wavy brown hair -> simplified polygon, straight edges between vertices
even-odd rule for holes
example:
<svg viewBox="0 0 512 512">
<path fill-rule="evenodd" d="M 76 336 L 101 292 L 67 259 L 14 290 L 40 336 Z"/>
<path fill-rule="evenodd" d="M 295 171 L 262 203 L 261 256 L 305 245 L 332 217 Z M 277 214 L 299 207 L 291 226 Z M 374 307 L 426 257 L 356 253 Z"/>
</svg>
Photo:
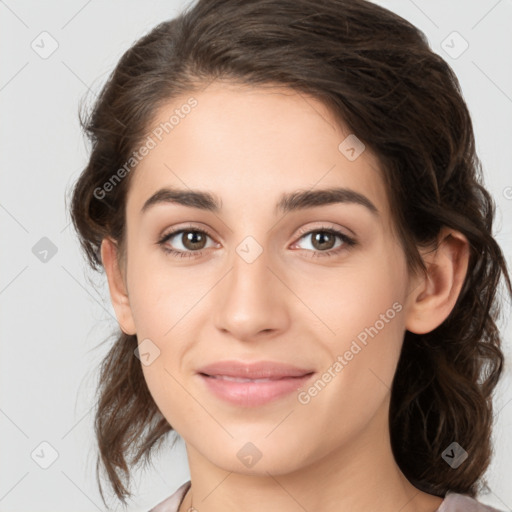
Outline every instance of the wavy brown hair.
<svg viewBox="0 0 512 512">
<path fill-rule="evenodd" d="M 393 454 L 403 473 L 417 488 L 442 497 L 449 491 L 476 496 L 492 454 L 493 394 L 504 365 L 497 323 L 501 306 L 497 292 L 503 276 L 509 293 L 512 289 L 506 263 L 492 232 L 495 204 L 483 184 L 481 164 L 476 154 L 472 122 L 457 79 L 449 65 L 430 48 L 424 33 L 399 16 L 365 0 L 199 0 L 174 19 L 159 24 L 125 52 L 87 116 L 79 119 L 91 143 L 90 159 L 73 188 L 70 214 L 92 269 L 101 270 L 100 246 L 103 237 L 112 237 L 119 245 L 124 262 L 125 199 L 135 168 L 105 195 L 97 193 L 127 161 L 149 131 L 157 109 L 179 95 L 195 93 L 215 79 L 256 86 L 280 85 L 321 100 L 335 117 L 378 155 L 397 232 L 411 271 L 427 271 L 417 248 L 431 246 L 443 225 L 465 234 L 470 244 L 469 268 L 458 299 L 449 317 L 431 333 L 416 335 L 407 331 L 392 388 L 389 421 Z M 104 470 L 117 497 L 126 505 L 132 467 L 149 457 L 172 429 L 155 404 L 146 385 L 139 360 L 134 355 L 138 338 L 119 332 L 100 368 L 95 430 L 99 451 L 96 468 L 101 497 L 100 469 Z M 441 453 L 455 440 L 469 453 L 469 458 L 455 471 L 442 458 Z"/>
</svg>

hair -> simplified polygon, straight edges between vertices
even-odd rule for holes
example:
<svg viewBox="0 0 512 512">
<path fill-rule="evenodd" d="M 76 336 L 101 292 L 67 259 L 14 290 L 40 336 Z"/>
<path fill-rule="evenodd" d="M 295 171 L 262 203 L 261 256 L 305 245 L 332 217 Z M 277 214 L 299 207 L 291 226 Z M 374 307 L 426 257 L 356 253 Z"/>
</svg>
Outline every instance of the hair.
<svg viewBox="0 0 512 512">
<path fill-rule="evenodd" d="M 196 93 L 214 80 L 260 87 L 276 84 L 317 99 L 378 157 L 391 209 L 394 226 L 411 272 L 427 272 L 418 248 L 436 246 L 436 239 L 443 225 L 465 234 L 470 246 L 469 267 L 457 301 L 447 319 L 433 331 L 419 335 L 406 331 L 392 386 L 389 419 L 392 450 L 398 466 L 411 483 L 425 492 L 444 497 L 448 491 L 476 496 L 492 456 L 493 394 L 505 363 L 497 323 L 501 309 L 497 291 L 502 276 L 511 295 L 511 283 L 504 256 L 492 233 L 496 205 L 483 184 L 481 164 L 476 154 L 472 122 L 457 79 L 449 65 L 430 49 L 426 36 L 408 21 L 380 6 L 361 0 L 202 0 L 187 6 L 178 17 L 159 24 L 124 53 L 85 119 L 79 121 L 91 144 L 90 158 L 74 186 L 71 204 L 71 218 L 90 266 L 101 271 L 100 249 L 103 238 L 111 237 L 120 247 L 119 261 L 124 261 L 125 205 L 133 170 L 101 198 L 95 192 L 112 178 L 113 170 L 122 168 L 147 134 L 158 108 L 180 95 Z M 159 411 L 146 385 L 140 362 L 134 355 L 138 337 L 120 331 L 100 367 L 95 429 L 99 452 L 96 467 L 102 497 L 99 471 L 103 468 L 117 497 L 126 505 L 132 467 L 146 460 L 173 428 Z M 470 454 L 467 460 L 455 471 L 442 459 L 442 452 L 455 440 Z"/>
</svg>

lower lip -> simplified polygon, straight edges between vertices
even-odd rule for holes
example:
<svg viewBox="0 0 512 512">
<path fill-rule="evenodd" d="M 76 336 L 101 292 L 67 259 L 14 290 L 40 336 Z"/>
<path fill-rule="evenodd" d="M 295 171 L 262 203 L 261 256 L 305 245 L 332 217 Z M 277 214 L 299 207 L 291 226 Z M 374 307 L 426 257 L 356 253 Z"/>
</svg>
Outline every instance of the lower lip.
<svg viewBox="0 0 512 512">
<path fill-rule="evenodd" d="M 259 406 L 278 399 L 296 391 L 307 383 L 313 377 L 314 372 L 301 377 L 292 377 L 275 380 L 255 382 L 239 382 L 210 377 L 202 374 L 198 374 L 206 384 L 209 390 L 222 399 L 238 406 L 247 407 Z"/>
</svg>

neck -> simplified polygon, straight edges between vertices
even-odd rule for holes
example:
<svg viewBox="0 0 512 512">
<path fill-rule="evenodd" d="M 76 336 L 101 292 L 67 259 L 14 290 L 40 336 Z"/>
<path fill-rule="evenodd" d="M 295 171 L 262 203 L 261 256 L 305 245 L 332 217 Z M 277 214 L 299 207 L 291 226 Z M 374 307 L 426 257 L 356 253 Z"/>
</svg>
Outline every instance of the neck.
<svg viewBox="0 0 512 512">
<path fill-rule="evenodd" d="M 382 512 L 435 512 L 442 502 L 441 498 L 420 491 L 408 481 L 400 470 L 392 454 L 388 430 L 381 425 L 387 425 L 387 408 L 376 415 L 384 414 L 384 418 L 375 417 L 363 432 L 359 432 L 358 436 L 321 459 L 290 473 L 276 475 L 266 471 L 259 475 L 238 473 L 224 470 L 212 464 L 191 446 L 187 445 L 187 449 L 192 485 L 182 503 L 180 511 L 196 510 L 202 512 L 237 512 L 241 510 L 252 512 L 263 510 L 278 510 L 282 512 L 296 512 L 300 510 L 314 510 L 320 512 L 365 512 L 372 509 Z"/>
</svg>

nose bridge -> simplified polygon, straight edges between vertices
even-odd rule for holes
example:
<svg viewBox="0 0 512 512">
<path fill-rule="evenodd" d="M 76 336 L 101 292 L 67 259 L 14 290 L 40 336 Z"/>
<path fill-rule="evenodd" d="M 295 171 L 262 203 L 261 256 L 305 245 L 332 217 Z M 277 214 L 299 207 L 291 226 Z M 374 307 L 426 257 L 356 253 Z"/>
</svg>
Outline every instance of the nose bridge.
<svg viewBox="0 0 512 512">
<path fill-rule="evenodd" d="M 219 290 L 219 299 L 217 303 L 216 322 L 217 328 L 230 332 L 235 337 L 239 339 L 248 339 L 262 331 L 282 329 L 287 321 L 287 314 L 285 301 L 283 295 L 283 285 L 269 268 L 273 267 L 273 259 L 267 247 L 260 243 L 252 236 L 246 236 L 234 249 L 230 259 L 230 271 Z"/>
</svg>

